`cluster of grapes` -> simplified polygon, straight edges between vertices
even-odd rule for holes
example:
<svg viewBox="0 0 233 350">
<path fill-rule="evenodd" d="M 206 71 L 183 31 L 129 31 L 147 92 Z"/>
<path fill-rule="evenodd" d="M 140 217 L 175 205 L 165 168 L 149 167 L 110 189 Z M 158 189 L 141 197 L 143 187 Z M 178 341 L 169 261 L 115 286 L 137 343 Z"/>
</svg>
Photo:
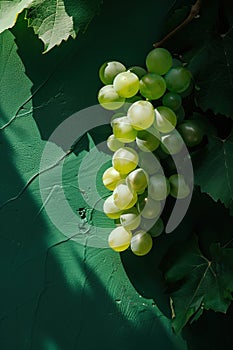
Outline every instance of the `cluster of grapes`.
<svg viewBox="0 0 233 350">
<path fill-rule="evenodd" d="M 127 69 L 122 63 L 115 61 L 107 62 L 102 65 L 99 72 L 100 79 L 106 85 L 99 90 L 98 99 L 100 105 L 106 109 L 114 111 L 111 121 L 113 133 L 107 140 L 107 146 L 114 153 L 112 159 L 112 166 L 103 173 L 103 183 L 105 187 L 114 192 L 105 200 L 103 210 L 108 217 L 115 220 L 117 227 L 110 233 L 108 241 L 111 248 L 118 252 L 124 251 L 130 246 L 133 253 L 139 256 L 145 255 L 151 250 L 153 243 L 153 238 L 161 234 L 164 229 L 164 224 L 160 216 L 165 199 L 169 194 L 174 198 L 182 199 L 190 195 L 190 188 L 182 174 L 174 173 L 168 178 L 164 175 L 161 159 L 169 155 L 175 155 L 181 153 L 185 142 L 187 146 L 195 146 L 201 142 L 203 135 L 188 120 L 184 120 L 184 110 L 182 106 L 182 97 L 191 93 L 193 86 L 193 79 L 190 71 L 184 67 L 179 60 L 173 59 L 169 51 L 163 48 L 156 48 L 149 52 L 146 58 L 146 69 L 137 66 Z M 178 132 L 175 128 L 178 123 Z"/>
</svg>

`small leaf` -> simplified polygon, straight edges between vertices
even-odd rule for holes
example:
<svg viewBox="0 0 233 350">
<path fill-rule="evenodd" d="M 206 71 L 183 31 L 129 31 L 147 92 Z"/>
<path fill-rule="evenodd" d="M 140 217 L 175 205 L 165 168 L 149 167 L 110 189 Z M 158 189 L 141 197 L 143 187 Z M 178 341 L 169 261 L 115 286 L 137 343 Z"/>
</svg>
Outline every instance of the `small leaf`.
<svg viewBox="0 0 233 350">
<path fill-rule="evenodd" d="M 165 270 L 165 278 L 170 289 L 174 312 L 173 325 L 175 332 L 180 332 L 185 325 L 190 319 L 195 320 L 202 314 L 203 309 L 210 309 L 221 312 L 226 312 L 232 300 L 231 292 L 233 291 L 233 249 L 222 248 L 219 244 L 212 244 L 210 248 L 212 258 L 210 262 L 201 252 L 199 248 L 197 239 L 195 236 L 184 244 L 174 247 L 171 252 L 167 256 L 165 262 L 162 266 Z"/>
<path fill-rule="evenodd" d="M 26 8 L 34 1 L 32 0 L 16 0 L 12 1 L 0 0 L 0 33 L 9 28 L 13 27 L 17 19 L 19 13 L 20 13 Z"/>
<path fill-rule="evenodd" d="M 209 142 L 207 146 L 198 153 L 196 159 L 194 156 L 193 160 L 195 172 L 195 184 L 200 186 L 202 192 L 204 192 L 210 195 L 212 199 L 216 201 L 220 200 L 227 208 L 233 209 L 233 131 L 226 140 L 222 140 L 216 136 L 212 135 L 208 135 Z"/>
<path fill-rule="evenodd" d="M 73 28 L 73 18 L 67 14 L 63 0 L 35 0 L 27 14 L 26 18 L 28 19 L 29 26 L 33 28 L 35 32 L 44 43 L 45 45 L 45 52 L 47 52 L 56 45 L 59 45 L 64 39 L 65 41 L 71 36 L 75 39 L 76 34 Z"/>
</svg>

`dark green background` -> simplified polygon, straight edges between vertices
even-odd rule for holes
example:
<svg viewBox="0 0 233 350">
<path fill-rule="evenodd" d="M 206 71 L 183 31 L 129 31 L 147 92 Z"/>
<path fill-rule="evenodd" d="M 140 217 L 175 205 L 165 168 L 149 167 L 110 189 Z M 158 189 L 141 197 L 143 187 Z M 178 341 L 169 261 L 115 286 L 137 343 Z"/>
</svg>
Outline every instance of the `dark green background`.
<svg viewBox="0 0 233 350">
<path fill-rule="evenodd" d="M 13 76 L 6 70 L 4 78 L 7 83 L 6 89 L 2 89 L 1 96 L 3 125 L 29 97 L 29 101 L 24 107 L 26 111 L 33 107 L 33 111 L 17 119 L 0 133 L 1 179 L 1 204 L 8 200 L 13 199 L 0 210 L 1 225 L 0 236 L 1 303 L 0 308 L 0 349 L 5 350 L 122 349 L 146 349 L 173 350 L 177 349 L 214 350 L 230 346 L 230 320 L 221 315 L 206 312 L 200 321 L 186 328 L 182 335 L 176 337 L 172 332 L 167 298 L 164 293 L 158 265 L 162 253 L 155 250 L 145 258 L 138 258 L 127 252 L 121 256 L 107 249 L 97 249 L 84 246 L 66 238 L 50 221 L 42 206 L 37 177 L 24 192 L 14 199 L 31 177 L 38 172 L 40 159 L 45 143 L 54 129 L 74 112 L 97 103 L 96 96 L 101 84 L 98 78 L 98 68 L 105 60 L 114 59 L 122 61 L 126 66 L 143 65 L 146 54 L 152 47 L 152 43 L 160 38 L 165 17 L 174 1 L 105 1 L 100 14 L 94 18 L 85 34 L 79 34 L 75 42 L 72 39 L 42 56 L 43 45 L 26 26 L 21 14 L 16 27 L 12 30 L 21 60 L 25 68 L 27 79 L 21 78 L 23 67 L 9 55 L 11 65 L 17 67 Z M 69 200 L 75 211 L 85 205 L 78 191 L 69 185 L 76 181 L 76 170 L 79 159 L 75 154 L 67 158 L 65 176 Z M 192 220 L 203 220 L 199 217 L 187 216 L 178 231 L 185 235 L 186 229 Z M 57 150 L 55 146 L 51 158 L 51 165 L 57 160 Z M 107 130 L 99 134 L 100 139 L 106 137 Z M 194 212 L 198 205 L 198 195 L 194 202 Z"/>
</svg>

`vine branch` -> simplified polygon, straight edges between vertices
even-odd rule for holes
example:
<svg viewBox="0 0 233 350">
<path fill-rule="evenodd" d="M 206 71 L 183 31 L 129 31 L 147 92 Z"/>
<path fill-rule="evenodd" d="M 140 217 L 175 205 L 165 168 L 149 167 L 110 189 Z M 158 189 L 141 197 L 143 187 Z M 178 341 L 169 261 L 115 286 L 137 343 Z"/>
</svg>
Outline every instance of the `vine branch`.
<svg viewBox="0 0 233 350">
<path fill-rule="evenodd" d="M 176 27 L 170 32 L 160 41 L 157 42 L 153 44 L 153 47 L 156 48 L 163 45 L 163 44 L 173 36 L 179 31 L 183 28 L 195 18 L 199 13 L 202 1 L 203 0 L 197 0 L 193 6 L 192 4 L 191 10 L 188 16 L 187 16 L 183 22 Z"/>
</svg>

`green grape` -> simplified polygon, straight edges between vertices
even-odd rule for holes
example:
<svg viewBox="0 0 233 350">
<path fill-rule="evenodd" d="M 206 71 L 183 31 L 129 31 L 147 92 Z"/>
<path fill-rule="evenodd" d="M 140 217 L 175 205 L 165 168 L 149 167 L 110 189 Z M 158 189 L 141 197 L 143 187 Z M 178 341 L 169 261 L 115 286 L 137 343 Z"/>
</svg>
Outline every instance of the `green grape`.
<svg viewBox="0 0 233 350">
<path fill-rule="evenodd" d="M 186 183 L 183 175 L 181 174 L 174 174 L 169 178 L 170 186 L 170 194 L 174 197 L 180 199 L 182 199 L 186 197 L 190 194 L 190 189 L 188 185 Z"/>
<path fill-rule="evenodd" d="M 128 209 L 134 206 L 137 201 L 137 196 L 136 192 L 129 188 L 129 186 L 125 183 L 119 183 L 114 190 L 113 195 L 114 204 L 121 210 Z"/>
<path fill-rule="evenodd" d="M 149 128 L 153 123 L 154 122 L 155 114 L 153 106 L 150 102 L 142 100 L 136 102 L 132 104 L 128 111 L 127 115 L 132 125 L 136 130 L 140 130 Z"/>
<path fill-rule="evenodd" d="M 169 51 L 163 48 L 156 48 L 149 52 L 146 58 L 146 64 L 148 71 L 152 73 L 156 73 L 160 75 L 163 75 L 168 72 L 168 71 L 172 66 L 172 57 Z"/>
<path fill-rule="evenodd" d="M 164 229 L 164 225 L 163 220 L 159 217 L 156 218 L 157 221 L 155 223 L 155 219 L 148 219 L 142 218 L 140 226 L 140 230 L 141 229 L 149 233 L 153 237 L 157 237 L 163 233 Z"/>
<path fill-rule="evenodd" d="M 124 176 L 117 171 L 114 167 L 109 167 L 111 168 L 106 169 L 102 177 L 102 180 L 105 187 L 110 190 L 113 191 L 119 182 L 123 179 L 124 179 Z"/>
<path fill-rule="evenodd" d="M 162 219 L 160 218 L 158 218 L 158 219 L 150 231 L 151 236 L 153 237 L 157 237 L 163 233 L 164 229 L 164 224 Z"/>
<path fill-rule="evenodd" d="M 105 201 L 103 206 L 103 210 L 106 215 L 110 218 L 112 219 L 116 219 L 120 218 L 121 213 L 122 215 L 122 210 L 121 210 L 115 205 L 113 195 L 110 195 Z"/>
<path fill-rule="evenodd" d="M 166 83 L 163 77 L 155 73 L 148 73 L 141 78 L 140 83 L 140 94 L 149 100 L 155 100 L 160 98 L 165 93 L 166 89 Z"/>
<path fill-rule="evenodd" d="M 127 113 L 129 109 L 133 103 L 138 101 L 142 101 L 142 97 L 138 95 L 136 95 L 130 98 L 128 98 L 125 100 L 125 104 L 123 106 L 124 111 Z"/>
<path fill-rule="evenodd" d="M 173 58 L 172 61 L 172 67 L 178 67 L 183 65 L 181 61 L 179 59 Z"/>
<path fill-rule="evenodd" d="M 183 148 L 184 147 L 184 143 L 182 138 L 179 133 L 175 130 L 174 130 L 168 134 L 163 135 L 161 138 L 161 147 L 164 152 L 173 155 L 179 153 Z"/>
<path fill-rule="evenodd" d="M 117 252 L 121 252 L 127 249 L 130 245 L 131 240 L 132 236 L 132 232 L 128 230 L 122 226 L 118 226 L 120 227 L 116 227 L 110 234 L 108 238 L 108 241 L 110 248 Z"/>
<path fill-rule="evenodd" d="M 185 116 L 185 111 L 183 107 L 184 106 L 180 106 L 180 107 L 177 111 L 176 109 L 177 122 L 180 123 L 184 120 Z"/>
<path fill-rule="evenodd" d="M 137 94 L 137 93 L 139 89 L 139 80 L 136 74 L 129 72 L 131 71 L 128 71 L 120 73 L 114 78 L 113 85 L 115 90 L 119 95 L 120 96 L 125 98 L 129 98 Z"/>
<path fill-rule="evenodd" d="M 128 230 L 134 230 L 140 225 L 141 221 L 141 217 L 136 208 L 134 207 L 124 212 L 120 217 L 120 222 L 122 226 Z"/>
<path fill-rule="evenodd" d="M 98 100 L 101 106 L 106 109 L 111 110 L 115 110 L 119 108 L 124 105 L 125 100 L 124 98 L 118 95 L 113 86 L 114 85 L 106 85 L 99 90 L 98 96 Z"/>
<path fill-rule="evenodd" d="M 119 149 L 114 153 L 112 161 L 113 167 L 121 173 L 123 174 L 127 174 L 136 168 L 138 164 L 139 159 L 138 154 L 135 150 L 129 147 L 123 147 Z"/>
<path fill-rule="evenodd" d="M 153 242 L 150 234 L 142 230 L 138 230 L 140 231 L 135 232 L 132 237 L 130 246 L 133 253 L 138 256 L 143 256 L 147 254 L 152 248 Z"/>
<path fill-rule="evenodd" d="M 195 120 L 186 120 L 178 126 L 178 130 L 184 141 L 187 146 L 192 147 L 197 145 L 201 143 L 204 135 L 204 131 L 203 128 L 199 122 Z"/>
<path fill-rule="evenodd" d="M 113 120 L 112 124 L 113 132 L 114 136 L 120 141 L 124 143 L 128 143 L 132 142 L 136 139 L 137 133 L 137 132 L 132 126 L 128 118 L 126 117 L 121 117 Z"/>
<path fill-rule="evenodd" d="M 149 196 L 156 201 L 165 200 L 169 193 L 170 188 L 169 187 L 169 183 L 165 176 L 161 174 L 156 174 L 152 176 L 151 176 L 149 180 L 148 193 Z"/>
<path fill-rule="evenodd" d="M 162 102 L 164 106 L 168 107 L 173 110 L 175 111 L 179 109 L 180 108 L 182 103 L 182 99 L 180 95 L 176 93 L 172 92 L 167 92 L 163 97 Z"/>
<path fill-rule="evenodd" d="M 188 88 L 191 82 L 192 77 L 191 72 L 187 69 L 183 67 L 174 67 L 169 70 L 166 74 L 164 78 L 165 78 L 167 89 L 172 92 L 182 93 L 183 92 Z"/>
<path fill-rule="evenodd" d="M 146 130 L 138 131 L 137 137 L 136 139 L 136 143 L 138 147 L 141 151 L 147 152 L 151 152 L 155 150 L 159 147 L 160 141 L 160 135 L 158 131 L 155 128 L 151 127 L 150 128 Z"/>
<path fill-rule="evenodd" d="M 113 152 L 117 151 L 118 149 L 123 147 L 124 145 L 124 143 L 120 141 L 119 141 L 113 134 L 109 136 L 107 140 L 107 147 Z"/>
<path fill-rule="evenodd" d="M 161 205 L 160 201 L 156 201 L 149 197 L 145 197 L 143 201 L 140 202 L 139 207 L 140 212 L 143 218 L 148 219 L 153 219 L 159 216 L 161 212 Z"/>
<path fill-rule="evenodd" d="M 114 120 L 119 118 L 125 116 L 125 113 L 121 112 L 116 112 L 118 113 L 114 113 L 111 118 L 111 125 L 112 127 L 112 123 Z"/>
<path fill-rule="evenodd" d="M 131 72 L 137 75 L 140 80 L 144 75 L 147 74 L 147 71 L 143 68 L 139 66 L 132 66 L 134 67 L 130 67 L 129 70 Z"/>
<path fill-rule="evenodd" d="M 99 75 L 100 79 L 105 85 L 112 84 L 114 79 L 116 75 L 122 72 L 126 71 L 126 67 L 121 63 L 117 61 L 109 61 L 111 62 L 107 62 L 103 63 L 99 70 Z"/>
<path fill-rule="evenodd" d="M 175 113 L 174 112 L 174 111 L 167 107 L 163 106 L 160 106 L 155 109 L 155 120 L 154 125 L 156 129 L 162 133 L 168 133 L 172 131 L 175 127 L 177 122 L 177 118 Z"/>
<path fill-rule="evenodd" d="M 157 237 L 161 235 L 163 233 L 164 229 L 164 224 L 162 219 L 160 218 L 158 218 L 158 219 L 152 228 L 150 232 L 151 236 L 153 237 Z"/>
<path fill-rule="evenodd" d="M 144 169 L 147 173 L 149 175 L 151 175 L 158 172 L 161 168 L 161 165 L 158 159 L 154 154 L 150 153 L 139 152 L 139 166 Z"/>
<path fill-rule="evenodd" d="M 192 79 L 189 85 L 186 90 L 181 93 L 181 97 L 184 98 L 188 96 L 192 93 L 194 87 L 194 83 Z"/>
<path fill-rule="evenodd" d="M 148 185 L 148 176 L 146 172 L 142 168 L 138 168 L 130 173 L 126 178 L 126 182 L 127 184 L 130 188 L 138 193 L 142 193 Z"/>
</svg>

